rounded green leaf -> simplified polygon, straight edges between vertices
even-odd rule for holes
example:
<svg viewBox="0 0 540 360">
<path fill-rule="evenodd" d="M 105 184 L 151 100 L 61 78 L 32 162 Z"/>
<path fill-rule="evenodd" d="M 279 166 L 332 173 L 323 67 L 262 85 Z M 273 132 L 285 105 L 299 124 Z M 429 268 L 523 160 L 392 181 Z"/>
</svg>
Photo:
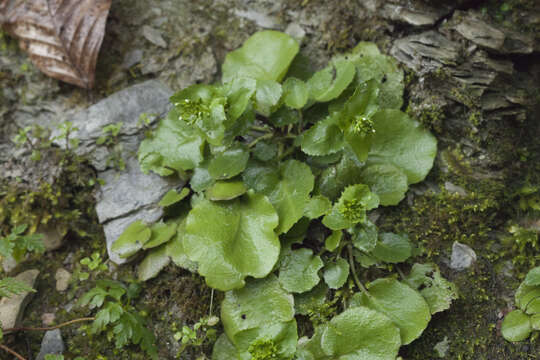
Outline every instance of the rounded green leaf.
<svg viewBox="0 0 540 360">
<path fill-rule="evenodd" d="M 339 58 L 334 60 L 325 68 L 315 73 L 307 82 L 311 98 L 319 102 L 326 102 L 336 98 L 344 91 L 354 78 L 355 72 L 355 67 L 351 62 L 343 58 Z"/>
<path fill-rule="evenodd" d="M 330 263 L 326 265 L 323 274 L 324 279 L 329 288 L 334 289 L 338 289 L 342 287 L 345 283 L 348 278 L 349 274 L 349 264 L 345 259 L 339 258 L 336 262 Z"/>
<path fill-rule="evenodd" d="M 296 160 L 287 160 L 280 165 L 279 172 L 272 167 L 260 166 L 249 166 L 243 177 L 245 184 L 258 192 L 267 196 L 279 215 L 279 224 L 276 230 L 277 234 L 281 234 L 287 232 L 304 214 L 304 210 L 310 198 L 309 195 L 313 188 L 314 184 L 314 177 L 308 165 Z"/>
<path fill-rule="evenodd" d="M 256 145 L 252 152 L 254 156 L 254 157 L 263 162 L 268 161 L 273 159 L 277 156 L 278 152 L 278 147 L 276 144 L 264 142 L 265 141 L 259 141 Z"/>
<path fill-rule="evenodd" d="M 304 212 L 304 216 L 310 219 L 315 219 L 320 217 L 320 216 L 324 215 L 331 209 L 332 205 L 329 199 L 321 195 L 317 195 L 312 197 L 306 205 Z"/>
<path fill-rule="evenodd" d="M 247 108 L 256 90 L 256 80 L 248 78 L 238 78 L 224 85 L 224 88 L 227 95 L 227 114 L 228 120 L 233 122 L 241 116 Z"/>
<path fill-rule="evenodd" d="M 280 81 L 286 73 L 292 61 L 298 52 L 299 46 L 297 42 L 290 36 L 284 33 L 276 31 L 261 31 L 254 34 L 248 39 L 244 43 L 240 48 L 227 54 L 222 69 L 222 78 L 223 82 L 228 82 L 235 78 L 240 78 L 245 77 L 260 80 L 267 80 Z"/>
<path fill-rule="evenodd" d="M 397 205 L 405 196 L 405 194 L 408 189 L 407 177 L 403 171 L 396 167 L 390 164 L 371 164 L 364 168 L 361 173 L 361 181 L 369 186 L 371 190 L 379 196 L 381 205 L 385 206 L 392 205 Z"/>
<path fill-rule="evenodd" d="M 247 189 L 242 181 L 219 181 L 206 190 L 206 195 L 208 199 L 215 201 L 226 200 L 230 200 L 238 197 L 246 193 Z"/>
<path fill-rule="evenodd" d="M 529 286 L 540 286 L 540 266 L 534 268 L 529 271 L 525 278 L 524 283 Z"/>
<path fill-rule="evenodd" d="M 168 241 L 175 235 L 177 228 L 177 224 L 173 222 L 163 223 L 164 222 L 159 222 L 152 225 L 151 230 L 152 233 L 150 239 L 143 245 L 143 249 L 147 249 L 156 247 Z"/>
<path fill-rule="evenodd" d="M 215 155 L 210 161 L 208 167 L 208 171 L 211 177 L 216 180 L 223 179 L 229 179 L 241 173 L 245 169 L 249 156 L 249 152 L 241 146 L 235 146 Z"/>
<path fill-rule="evenodd" d="M 194 169 L 192 176 L 190 180 L 190 186 L 195 193 L 199 193 L 210 187 L 215 181 L 210 174 L 208 170 L 208 160 L 203 161 L 198 167 Z"/>
<path fill-rule="evenodd" d="M 138 158 L 142 171 L 147 174 L 150 170 L 160 175 L 165 176 L 171 175 L 175 171 L 180 172 L 195 168 L 203 159 L 203 154 L 202 152 L 205 141 L 196 130 L 183 121 L 178 121 L 179 113 L 173 108 L 166 118 L 162 119 L 151 137 L 142 141 L 138 151 Z"/>
<path fill-rule="evenodd" d="M 317 272 L 323 267 L 323 263 L 319 256 L 314 256 L 312 250 L 304 248 L 301 249 L 289 251 L 283 257 L 280 264 L 279 279 L 280 284 L 285 290 L 296 293 L 302 293 L 310 290 L 318 284 L 320 280 Z"/>
<path fill-rule="evenodd" d="M 256 110 L 260 113 L 265 116 L 269 116 L 273 112 L 273 108 L 277 105 L 282 95 L 282 89 L 281 85 L 277 82 L 272 80 L 257 80 L 257 89 L 255 97 L 256 101 Z"/>
<path fill-rule="evenodd" d="M 216 342 L 214 343 L 212 355 L 212 360 L 239 360 L 239 355 L 237 350 L 224 333 L 220 335 Z"/>
<path fill-rule="evenodd" d="M 340 230 L 336 231 L 333 231 L 332 234 L 325 239 L 325 246 L 326 250 L 330 251 L 334 251 L 339 245 L 341 241 L 343 234 L 344 233 Z"/>
<path fill-rule="evenodd" d="M 540 286 L 530 286 L 525 284 L 523 281 L 518 288 L 515 295 L 516 305 L 527 314 L 533 314 L 540 313 Z"/>
<path fill-rule="evenodd" d="M 245 276 L 252 276 L 258 278 L 266 276 L 272 269 L 278 258 L 280 250 L 279 240 L 274 230 L 278 224 L 278 217 L 272 205 L 267 198 L 251 191 L 244 196 L 228 202 L 221 202 L 217 203 L 202 199 L 195 204 L 187 217 L 184 241 L 184 249 L 191 260 L 198 263 L 198 272 L 205 277 L 208 285 L 223 291 L 243 287 Z"/>
<path fill-rule="evenodd" d="M 319 193 L 334 201 L 338 199 L 345 187 L 350 185 L 357 184 L 360 178 L 360 175 L 363 164 L 356 159 L 355 155 L 350 152 L 345 151 L 338 164 L 326 168 L 318 178 L 317 189 Z"/>
<path fill-rule="evenodd" d="M 368 220 L 361 224 L 356 225 L 352 234 L 352 241 L 354 246 L 358 249 L 365 252 L 370 252 L 376 247 L 378 240 L 378 230 L 376 226 Z"/>
<path fill-rule="evenodd" d="M 192 272 L 197 272 L 197 264 L 189 259 L 184 248 L 185 227 L 186 223 L 186 218 L 185 216 L 179 220 L 177 230 L 176 236 L 166 244 L 166 248 L 167 254 L 171 259 L 175 265 Z"/>
<path fill-rule="evenodd" d="M 146 281 L 158 275 L 161 270 L 167 266 L 170 262 L 170 258 L 167 253 L 166 245 L 153 249 L 148 253 L 144 259 L 139 265 L 137 269 L 137 273 L 139 281 Z"/>
<path fill-rule="evenodd" d="M 384 278 L 376 280 L 367 286 L 368 290 L 369 296 L 363 293 L 355 296 L 356 300 L 360 300 L 359 305 L 365 306 L 382 313 L 392 320 L 392 321 L 400 330 L 401 339 L 403 345 L 407 345 L 419 337 L 427 326 L 431 318 L 429 306 L 421 295 L 409 286 L 400 282 L 393 278 Z"/>
<path fill-rule="evenodd" d="M 306 85 L 302 80 L 292 77 L 287 78 L 283 84 L 284 101 L 287 106 L 294 109 L 300 109 L 307 103 L 309 95 L 309 91 Z"/>
<path fill-rule="evenodd" d="M 530 316 L 530 320 L 532 329 L 536 330 L 540 330 L 540 314 L 535 314 Z"/>
<path fill-rule="evenodd" d="M 303 152 L 309 155 L 315 156 L 319 156 L 332 154 L 342 150 L 345 145 L 343 134 L 333 117 L 328 117 L 323 120 L 318 122 L 313 126 L 302 134 L 298 140 L 300 146 Z"/>
<path fill-rule="evenodd" d="M 111 251 L 117 254 L 122 258 L 128 258 L 138 252 L 151 237 L 151 231 L 149 227 L 141 221 L 137 220 L 129 225 L 119 237 L 118 239 L 114 241 L 111 247 Z"/>
<path fill-rule="evenodd" d="M 296 110 L 283 106 L 276 111 L 272 113 L 268 119 L 270 123 L 276 127 L 282 127 L 298 123 L 300 120 L 299 112 Z"/>
<path fill-rule="evenodd" d="M 391 164 L 402 170 L 407 177 L 409 185 L 415 183 L 422 181 L 431 169 L 437 150 L 437 145 L 435 137 L 428 131 L 423 128 L 417 121 L 411 119 L 404 113 L 398 110 L 387 109 L 379 111 L 373 116 L 373 120 L 375 132 L 371 149 L 367 160 L 369 164 L 376 163 L 386 163 Z"/>
<path fill-rule="evenodd" d="M 271 275 L 263 279 L 250 279 L 243 288 L 227 292 L 221 306 L 221 317 L 225 332 L 233 344 L 237 344 L 242 332 L 252 329 L 257 329 L 266 327 L 272 324 L 288 322 L 294 319 L 294 303 L 293 296 L 287 293 L 280 285 L 276 277 Z"/>
<path fill-rule="evenodd" d="M 339 315 L 333 318 L 327 326 L 325 326 L 320 339 L 320 347 L 324 353 L 332 359 L 363 360 L 393 360 L 397 357 L 398 351 L 401 345 L 399 329 L 393 324 L 391 320 L 384 315 L 378 312 L 365 307 L 356 307 L 354 308 L 349 308 Z M 312 354 L 317 358 L 323 358 L 318 354 Z"/>
<path fill-rule="evenodd" d="M 506 315 L 502 323 L 501 328 L 501 332 L 504 338 L 509 341 L 520 341 L 524 340 L 528 338 L 532 330 L 531 328 L 530 317 L 524 313 L 520 310 L 514 310 Z"/>
<path fill-rule="evenodd" d="M 182 200 L 187 196 L 189 195 L 190 191 L 188 188 L 183 188 L 179 194 L 176 190 L 177 189 L 172 189 L 167 192 L 163 197 L 158 204 L 159 205 L 165 207 L 170 206 Z"/>
<path fill-rule="evenodd" d="M 408 238 L 406 235 L 400 235 L 392 233 L 381 233 L 376 246 L 371 253 L 374 256 L 380 260 L 390 263 L 398 263 L 404 261 L 412 255 L 412 248 Z"/>
<path fill-rule="evenodd" d="M 404 280 L 415 289 L 419 291 L 429 305 L 431 314 L 443 311 L 450 308 L 452 301 L 458 298 L 457 290 L 455 285 L 442 277 L 438 268 L 433 264 L 417 264 L 419 263 L 413 265 L 410 273 Z"/>
</svg>

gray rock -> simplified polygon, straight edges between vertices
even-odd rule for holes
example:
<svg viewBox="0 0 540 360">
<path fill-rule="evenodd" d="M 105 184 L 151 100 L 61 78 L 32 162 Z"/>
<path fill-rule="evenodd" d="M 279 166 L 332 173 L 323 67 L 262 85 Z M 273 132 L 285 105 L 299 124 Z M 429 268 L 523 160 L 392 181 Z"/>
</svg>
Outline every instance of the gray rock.
<svg viewBox="0 0 540 360">
<path fill-rule="evenodd" d="M 150 80 L 122 90 L 74 115 L 70 120 L 78 130 L 73 132 L 70 136 L 79 140 L 80 144 L 75 151 L 78 155 L 89 157 L 91 163 L 97 170 L 102 171 L 109 166 L 106 160 L 110 154 L 110 150 L 105 146 L 96 146 L 96 140 L 103 135 L 102 130 L 105 126 L 121 122 L 123 123 L 119 136 L 120 142 L 124 149 L 125 154 L 138 145 L 141 137 L 139 123 L 139 118 L 142 113 L 153 114 L 157 115 L 155 119 L 169 111 L 169 98 L 172 94 L 171 90 L 157 80 Z M 67 143 L 63 137 L 54 141 L 58 145 L 65 148 Z M 60 135 L 60 130 L 53 130 L 52 138 Z"/>
<path fill-rule="evenodd" d="M 43 338 L 41 345 L 40 351 L 35 360 L 44 360 L 45 355 L 52 354 L 61 354 L 64 352 L 65 348 L 60 329 L 51 330 L 46 332 Z"/>
<path fill-rule="evenodd" d="M 167 48 L 167 44 L 165 40 L 163 38 L 161 32 L 147 25 L 144 25 L 142 29 L 142 33 L 145 38 L 150 42 L 155 45 L 163 48 Z"/>
<path fill-rule="evenodd" d="M 164 178 L 153 173 L 145 174 L 141 171 L 137 159 L 132 158 L 127 161 L 125 171 L 119 172 L 115 170 L 109 170 L 101 174 L 100 178 L 105 181 L 96 197 L 97 202 L 96 206 L 96 210 L 99 221 L 103 223 L 129 214 L 158 202 L 168 190 L 175 186 L 174 182 L 168 181 Z"/>
<path fill-rule="evenodd" d="M 72 275 L 70 272 L 63 268 L 59 268 L 56 272 L 55 274 L 56 286 L 56 290 L 60 292 L 66 291 L 68 287 L 71 279 Z"/>
<path fill-rule="evenodd" d="M 203 83 L 212 82 L 213 76 L 217 71 L 217 63 L 214 55 L 210 49 L 208 49 L 199 55 L 195 55 L 193 52 L 179 57 L 172 62 L 172 69 L 166 70 L 162 72 L 161 77 L 163 79 L 169 79 L 172 88 L 177 89 L 182 89 L 195 83 Z"/>
<path fill-rule="evenodd" d="M 122 68 L 127 69 L 128 69 L 137 64 L 140 63 L 143 58 L 143 54 L 144 54 L 143 50 L 139 49 L 135 49 L 133 50 L 128 52 L 124 57 L 122 65 Z"/>
<path fill-rule="evenodd" d="M 233 11 L 236 16 L 247 19 L 254 22 L 257 25 L 263 28 L 274 29 L 279 27 L 279 22 L 277 18 L 269 15 L 252 9 L 244 10 L 238 10 Z"/>
<path fill-rule="evenodd" d="M 444 4 L 436 4 L 439 6 L 433 7 L 424 3 L 418 2 L 404 6 L 387 2 L 382 7 L 378 12 L 383 17 L 395 21 L 401 22 L 415 26 L 433 26 L 438 20 L 447 15 L 452 11 L 452 7 Z"/>
<path fill-rule="evenodd" d="M 305 37 L 306 33 L 306 32 L 299 24 L 295 23 L 290 23 L 285 30 L 285 34 L 286 33 L 294 38 L 297 42 L 301 44 Z"/>
<path fill-rule="evenodd" d="M 529 54 L 533 52 L 535 48 L 535 42 L 533 37 L 506 29 L 503 33 L 496 24 L 490 24 L 483 20 L 480 15 L 470 11 L 466 12 L 462 11 L 456 11 L 453 15 L 448 27 L 454 30 L 468 40 L 476 44 L 489 50 L 494 50 L 498 52 L 510 54 Z"/>
<path fill-rule="evenodd" d="M 37 232 L 43 235 L 43 238 L 42 238 L 46 251 L 51 251 L 56 250 L 62 246 L 65 235 L 65 232 L 63 232 L 57 227 L 53 225 L 43 225 L 39 226 Z"/>
<path fill-rule="evenodd" d="M 33 292 L 25 292 L 20 294 L 0 299 L 0 322 L 3 329 L 12 328 L 22 319 L 24 309 L 31 299 Z M 36 279 L 39 274 L 39 270 L 34 269 L 32 270 L 28 270 L 16 276 L 15 279 L 25 283 L 27 285 L 33 287 Z"/>
<path fill-rule="evenodd" d="M 459 57 L 459 44 L 451 41 L 441 34 L 435 31 L 427 31 L 422 33 L 409 36 L 395 41 L 390 53 L 400 61 L 418 72 L 423 73 L 435 70 L 445 65 L 451 65 L 456 64 Z"/>
<path fill-rule="evenodd" d="M 467 191 L 463 188 L 450 182 L 446 181 L 444 184 L 445 188 L 448 192 L 457 194 L 461 196 L 465 196 L 467 195 Z"/>
<path fill-rule="evenodd" d="M 466 245 L 456 241 L 453 243 L 452 250 L 450 266 L 452 269 L 460 271 L 468 268 L 475 262 L 477 258 L 476 254 L 473 249 Z"/>
</svg>

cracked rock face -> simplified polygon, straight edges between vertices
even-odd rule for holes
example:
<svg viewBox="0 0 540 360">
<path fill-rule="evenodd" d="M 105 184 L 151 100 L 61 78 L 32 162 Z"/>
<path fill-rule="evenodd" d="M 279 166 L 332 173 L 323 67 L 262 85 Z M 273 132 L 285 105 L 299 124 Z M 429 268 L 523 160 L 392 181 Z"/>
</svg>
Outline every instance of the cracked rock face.
<svg viewBox="0 0 540 360">
<path fill-rule="evenodd" d="M 171 90 L 158 81 L 150 80 L 139 84 L 135 85 L 118 92 L 106 98 L 78 113 L 69 119 L 78 130 L 72 132 L 69 138 L 75 138 L 79 140 L 79 145 L 75 151 L 78 155 L 88 156 L 92 165 L 99 171 L 104 171 L 108 168 L 107 159 L 111 155 L 111 151 L 105 146 L 96 145 L 96 140 L 104 134 L 102 130 L 106 125 L 122 123 L 119 138 L 125 152 L 135 151 L 143 137 L 139 120 L 141 114 L 156 115 L 152 117 L 155 121 L 169 110 L 169 98 L 172 94 Z M 54 141 L 59 146 L 66 148 L 66 138 L 60 138 Z M 60 131 L 56 130 L 51 133 L 53 138 L 60 135 Z"/>
<path fill-rule="evenodd" d="M 71 120 L 78 129 L 71 135 L 81 143 L 75 151 L 80 155 L 89 157 L 91 164 L 99 171 L 99 178 L 105 182 L 96 195 L 96 210 L 99 222 L 103 225 L 110 259 L 119 265 L 127 261 L 111 251 L 111 246 L 129 224 L 136 220 L 140 220 L 151 225 L 163 216 L 163 210 L 157 204 L 164 194 L 173 187 L 182 186 L 179 182 L 166 179 L 152 173 L 143 174 L 135 156 L 140 143 L 144 139 L 143 130 L 139 124 L 139 116 L 144 113 L 153 115 L 153 124 L 169 110 L 169 98 L 173 93 L 158 81 L 151 80 L 133 86 L 112 95 L 74 116 Z M 109 160 L 113 150 L 106 146 L 95 144 L 99 137 L 103 135 L 103 127 L 121 122 L 123 124 L 119 134 L 117 147 L 121 149 L 121 156 L 125 164 L 125 169 L 110 168 Z M 59 139 L 58 145 L 66 147 L 65 139 Z"/>
</svg>

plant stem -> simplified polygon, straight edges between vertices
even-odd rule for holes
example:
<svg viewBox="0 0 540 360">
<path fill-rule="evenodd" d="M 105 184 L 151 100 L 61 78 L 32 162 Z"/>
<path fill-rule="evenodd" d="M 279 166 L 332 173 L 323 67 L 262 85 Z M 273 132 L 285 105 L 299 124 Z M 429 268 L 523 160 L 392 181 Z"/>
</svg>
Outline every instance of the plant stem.
<svg viewBox="0 0 540 360">
<path fill-rule="evenodd" d="M 210 303 L 209 314 L 209 318 L 212 314 L 213 302 L 214 293 L 214 290 L 212 287 L 211 294 Z"/>
<path fill-rule="evenodd" d="M 1 349 L 13 355 L 14 356 L 19 360 L 26 360 L 25 358 L 13 350 L 8 347 L 4 345 L 0 344 L 0 349 Z"/>
<path fill-rule="evenodd" d="M 268 132 L 272 133 L 272 129 L 268 127 L 262 126 L 252 126 L 251 125 L 250 130 L 262 132 L 268 133 Z"/>
<path fill-rule="evenodd" d="M 365 294 L 369 297 L 371 297 L 371 296 L 365 287 L 359 279 L 357 274 L 356 271 L 354 263 L 353 252 L 352 245 L 348 244 L 347 248 L 348 248 L 349 259 L 349 263 L 353 277 L 354 280 L 358 288 Z"/>
<path fill-rule="evenodd" d="M 406 278 L 403 272 L 400 268 L 400 267 L 397 266 L 397 264 L 393 267 L 395 267 L 398 273 L 402 279 L 403 280 L 407 279 Z"/>
<path fill-rule="evenodd" d="M 65 322 L 55 326 L 49 327 L 37 328 L 31 327 L 9 328 L 4 330 L 4 333 L 8 333 L 22 331 L 45 331 L 52 330 L 60 328 L 76 323 L 86 321 L 91 321 L 95 320 L 95 317 L 88 317 L 84 318 L 80 318 Z"/>
<path fill-rule="evenodd" d="M 251 142 L 248 146 L 248 148 L 250 148 L 256 145 L 259 141 L 273 137 L 273 133 L 267 133 L 257 138 Z"/>
</svg>

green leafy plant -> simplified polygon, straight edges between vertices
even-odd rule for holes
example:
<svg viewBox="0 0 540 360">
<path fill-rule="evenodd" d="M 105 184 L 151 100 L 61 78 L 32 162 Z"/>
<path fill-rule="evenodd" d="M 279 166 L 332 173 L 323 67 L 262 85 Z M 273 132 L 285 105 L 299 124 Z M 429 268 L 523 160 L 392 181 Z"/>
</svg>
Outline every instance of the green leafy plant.
<svg viewBox="0 0 540 360">
<path fill-rule="evenodd" d="M 13 257 L 16 261 L 21 261 L 27 252 L 43 253 L 46 250 L 42 240 L 43 235 L 34 233 L 32 234 L 25 234 L 28 228 L 28 224 L 22 224 L 11 229 L 11 233 L 6 236 L 0 238 L 0 258 L 4 258 Z"/>
<path fill-rule="evenodd" d="M 101 258 L 100 252 L 93 252 L 90 257 L 85 257 L 80 260 L 80 264 L 88 269 L 88 271 L 79 271 L 78 276 L 81 281 L 87 280 L 90 276 L 90 272 L 96 275 L 108 269 L 106 264 Z"/>
<path fill-rule="evenodd" d="M 518 309 L 512 311 L 505 316 L 501 328 L 502 335 L 506 340 L 513 341 L 521 341 L 527 339 L 533 331 L 540 331 L 540 267 L 535 267 L 529 271 L 524 280 L 520 285 L 515 294 L 515 302 Z"/>
<path fill-rule="evenodd" d="M 155 345 L 156 340 L 154 334 L 148 328 L 147 320 L 130 302 L 139 296 L 140 286 L 134 283 L 127 286 L 119 281 L 107 280 L 98 280 L 95 287 L 83 295 L 80 299 L 78 304 L 81 306 L 87 306 L 91 309 L 99 309 L 95 316 L 95 319 L 90 326 L 81 326 L 82 331 L 87 330 L 92 334 L 97 334 L 105 332 L 109 341 L 114 339 L 116 348 L 121 348 L 131 343 L 140 346 L 148 355 L 152 359 L 157 359 L 157 349 Z"/>
<path fill-rule="evenodd" d="M 202 318 L 192 326 L 184 325 L 181 330 L 174 333 L 174 339 L 180 342 L 181 346 L 177 353 L 177 358 L 189 347 L 200 347 L 206 342 L 215 342 L 217 335 L 217 331 L 214 327 L 219 323 L 219 318 L 215 316 L 207 316 Z"/>
<path fill-rule="evenodd" d="M 165 219 L 151 226 L 138 220 L 131 224 L 110 248 L 122 258 L 130 258 L 142 251 L 148 251 L 139 268 L 139 279 L 145 280 L 156 275 L 171 262 L 203 276 L 210 287 L 226 292 L 220 311 L 224 332 L 215 343 L 213 359 L 394 359 L 401 345 L 408 344 L 420 336 L 427 326 L 432 314 L 447 309 L 457 296 L 455 287 L 444 279 L 433 264 L 415 264 L 408 276 L 400 271 L 401 281 L 392 273 L 381 279 L 361 278 L 356 268 L 377 265 L 383 269 L 394 269 L 413 255 L 414 247 L 405 234 L 381 233 L 368 219 L 369 212 L 381 206 L 397 205 L 405 196 L 409 185 L 422 181 L 431 169 L 437 150 L 436 139 L 416 121 L 400 111 L 404 89 L 403 74 L 393 59 L 381 54 L 373 43 L 361 43 L 348 54 L 334 56 L 325 68 L 310 74 L 293 63 L 300 48 L 291 36 L 275 31 L 263 31 L 254 34 L 238 49 L 228 54 L 222 67 L 222 83 L 210 85 L 198 84 L 182 90 L 171 97 L 173 108 L 139 148 L 138 158 L 142 171 L 188 180 L 185 188 L 167 193 L 160 203 L 165 209 Z M 307 315 L 313 322 L 315 333 L 311 338 L 299 337 L 295 315 Z M 186 339 L 193 337 L 193 331 L 186 331 Z"/>
</svg>

